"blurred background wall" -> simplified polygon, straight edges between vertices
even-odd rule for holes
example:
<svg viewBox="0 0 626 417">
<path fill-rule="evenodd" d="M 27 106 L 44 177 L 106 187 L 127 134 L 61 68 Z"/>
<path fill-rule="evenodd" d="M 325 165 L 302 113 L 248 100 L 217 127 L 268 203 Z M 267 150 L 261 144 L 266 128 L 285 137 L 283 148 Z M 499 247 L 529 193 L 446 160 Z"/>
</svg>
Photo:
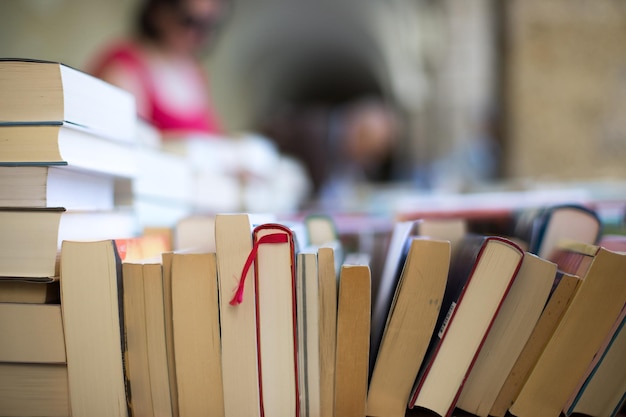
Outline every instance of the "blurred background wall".
<svg viewBox="0 0 626 417">
<path fill-rule="evenodd" d="M 581 178 L 625 177 L 626 171 L 626 38 L 626 1 L 558 1 L 518 0 L 510 3 L 506 10 L 507 44 L 503 52 L 507 80 L 504 107 L 508 110 L 506 124 L 507 131 L 506 174 L 513 176 L 526 176 L 535 175 L 551 178 Z"/>
<path fill-rule="evenodd" d="M 460 191 L 474 185 L 473 181 L 524 179 L 540 180 L 623 179 L 626 175 L 626 115 L 626 3 L 620 0 L 509 0 L 341 0 L 294 1 L 284 0 L 234 0 L 215 44 L 203 59 L 212 84 L 214 100 L 230 132 L 256 131 L 273 112 L 294 101 L 335 100 L 374 94 L 394 104 L 402 121 L 401 140 L 393 156 L 388 179 L 427 188 L 444 187 Z M 0 56 L 48 59 L 83 68 L 98 47 L 127 30 L 137 0 L 4 0 L 0 2 Z"/>
</svg>

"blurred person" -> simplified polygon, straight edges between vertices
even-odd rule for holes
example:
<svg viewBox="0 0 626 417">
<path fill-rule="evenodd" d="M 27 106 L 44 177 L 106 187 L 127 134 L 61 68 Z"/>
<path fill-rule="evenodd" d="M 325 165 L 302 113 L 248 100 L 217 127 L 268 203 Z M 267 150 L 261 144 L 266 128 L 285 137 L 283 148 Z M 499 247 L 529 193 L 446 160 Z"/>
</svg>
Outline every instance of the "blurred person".
<svg viewBox="0 0 626 417">
<path fill-rule="evenodd" d="M 356 190 L 356 186 L 372 182 L 382 181 L 387 176 L 384 171 L 388 168 L 397 139 L 399 129 L 398 118 L 391 106 L 379 98 L 370 96 L 355 98 L 347 102 L 336 105 L 322 104 L 308 104 L 301 106 L 294 106 L 279 112 L 269 123 L 265 129 L 276 142 L 282 151 L 295 157 L 303 163 L 312 181 L 312 199 L 316 204 L 336 206 L 337 202 L 349 200 Z"/>
<path fill-rule="evenodd" d="M 126 38 L 114 40 L 96 55 L 87 71 L 106 81 L 130 91 L 136 98 L 139 116 L 157 128 L 165 140 L 177 138 L 207 138 L 223 135 L 223 126 L 210 98 L 208 77 L 201 65 L 200 59 L 213 37 L 216 27 L 223 17 L 227 0 L 141 0 L 132 33 Z"/>
<path fill-rule="evenodd" d="M 158 129 L 161 139 L 161 150 L 185 156 L 194 171 L 196 197 L 205 205 L 219 211 L 264 210 L 286 211 L 295 209 L 308 193 L 308 179 L 299 165 L 281 155 L 270 140 L 260 135 L 249 133 L 233 136 L 227 135 L 211 100 L 208 76 L 201 64 L 201 59 L 215 39 L 216 30 L 226 17 L 231 0 L 141 0 L 133 29 L 127 37 L 112 41 L 94 56 L 87 70 L 99 78 L 130 91 L 136 98 L 138 115 Z"/>
<path fill-rule="evenodd" d="M 113 41 L 95 55 L 87 71 L 98 77 L 133 93 L 137 101 L 138 115 L 158 129 L 161 135 L 160 149 L 187 157 L 195 176 L 203 202 L 220 211 L 294 211 L 310 194 L 310 180 L 299 161 L 282 154 L 270 139 L 255 132 L 246 132 L 234 135 L 227 135 L 211 100 L 208 77 L 201 64 L 201 59 L 215 39 L 216 31 L 227 16 L 232 0 L 140 0 L 134 27 L 129 36 Z"/>
<path fill-rule="evenodd" d="M 382 169 L 389 160 L 396 141 L 398 127 L 396 117 L 391 108 L 378 99 L 368 98 L 355 100 L 334 115 L 336 119 L 331 129 L 329 138 L 335 147 L 335 152 L 329 155 L 332 163 L 320 190 L 320 199 L 332 201 L 340 198 L 347 193 L 352 187 L 369 182 L 377 182 L 383 179 Z"/>
</svg>

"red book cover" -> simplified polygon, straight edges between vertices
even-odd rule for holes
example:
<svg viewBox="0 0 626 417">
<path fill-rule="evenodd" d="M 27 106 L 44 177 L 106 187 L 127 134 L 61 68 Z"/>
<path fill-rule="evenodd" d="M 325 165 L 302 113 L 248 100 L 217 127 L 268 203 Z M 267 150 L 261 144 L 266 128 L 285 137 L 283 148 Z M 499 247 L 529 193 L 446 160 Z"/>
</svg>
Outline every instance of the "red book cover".
<svg viewBox="0 0 626 417">
<path fill-rule="evenodd" d="M 261 416 L 299 416 L 298 358 L 296 304 L 296 275 L 294 234 L 291 229 L 281 224 L 265 223 L 255 227 L 253 231 L 253 247 L 245 265 L 242 277 L 246 276 L 247 270 L 254 264 L 257 334 L 258 369 Z M 230 304 L 240 303 L 244 292 L 238 291 Z"/>
<path fill-rule="evenodd" d="M 419 407 L 429 409 L 443 416 L 451 416 L 465 382 L 491 327 L 520 267 L 524 252 L 517 244 L 505 238 L 470 234 L 459 245 L 452 258 L 449 276 L 436 328 L 417 376 L 408 404 L 409 408 Z M 438 381 L 444 381 L 444 388 L 433 389 Z"/>
</svg>

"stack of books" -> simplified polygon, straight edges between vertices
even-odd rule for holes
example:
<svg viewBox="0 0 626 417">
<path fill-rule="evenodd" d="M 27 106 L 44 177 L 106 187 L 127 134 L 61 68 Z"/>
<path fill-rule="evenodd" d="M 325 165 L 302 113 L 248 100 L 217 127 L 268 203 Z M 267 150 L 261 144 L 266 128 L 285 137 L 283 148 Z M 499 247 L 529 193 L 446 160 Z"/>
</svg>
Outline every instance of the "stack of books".
<svg viewBox="0 0 626 417">
<path fill-rule="evenodd" d="M 63 240 L 93 240 L 109 238 L 129 238 L 138 234 L 135 212 L 119 207 L 120 190 L 130 189 L 137 172 L 137 166 L 133 152 L 136 142 L 136 115 L 134 98 L 127 92 L 60 63 L 17 59 L 2 59 L 0 63 L 0 156 L 0 230 L 3 236 L 0 246 L 0 350 L 0 415 L 66 416 L 70 414 L 65 334 L 62 320 L 59 257 Z"/>
<path fill-rule="evenodd" d="M 123 209 L 119 203 L 124 190 L 130 190 L 139 169 L 134 151 L 137 141 L 137 119 L 134 97 L 129 93 L 73 68 L 56 62 L 0 59 L 0 90 L 3 96 L 0 113 L 0 213 L 4 235 L 3 262 L 14 261 L 13 270 L 1 270 L 0 275 L 44 277 L 57 276 L 55 257 L 62 240 L 70 240 L 131 237 L 137 233 L 135 211 Z M 33 270 L 33 259 L 41 261 L 40 270 Z"/>
</svg>

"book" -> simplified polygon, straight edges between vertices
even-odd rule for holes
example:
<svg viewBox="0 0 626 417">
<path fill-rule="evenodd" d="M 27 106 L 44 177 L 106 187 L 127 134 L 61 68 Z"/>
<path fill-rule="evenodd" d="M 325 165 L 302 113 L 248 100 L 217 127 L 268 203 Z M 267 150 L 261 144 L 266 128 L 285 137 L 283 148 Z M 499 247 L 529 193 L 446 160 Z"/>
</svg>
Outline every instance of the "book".
<svg viewBox="0 0 626 417">
<path fill-rule="evenodd" d="M 451 245 L 449 241 L 426 238 L 414 238 L 406 241 L 403 267 L 398 271 L 399 277 L 386 322 L 381 344 L 374 362 L 374 366 L 369 384 L 367 402 L 367 416 L 394 416 L 403 417 L 406 411 L 408 400 L 416 377 L 438 317 L 446 284 L 450 261 Z"/>
<path fill-rule="evenodd" d="M 211 252 L 216 252 L 216 237 L 215 233 L 216 223 L 216 216 L 208 214 L 198 214 L 181 217 L 176 223 L 174 227 L 174 245 L 177 250 L 193 250 Z"/>
<path fill-rule="evenodd" d="M 410 220 L 395 223 L 389 237 L 389 241 L 385 253 L 384 264 L 379 278 L 372 277 L 372 302 L 370 342 L 369 369 L 368 374 L 372 375 L 375 360 L 382 338 L 388 314 L 403 264 L 406 246 L 406 242 L 413 236 L 417 236 L 416 226 L 419 222 Z"/>
<path fill-rule="evenodd" d="M 626 269 L 626 255 L 599 247 L 583 279 L 581 285 L 553 335 L 538 360 L 514 403 L 509 410 L 515 416 L 535 415 L 559 415 L 565 403 L 581 378 L 622 309 L 626 300 L 626 281 L 614 278 Z"/>
<path fill-rule="evenodd" d="M 565 405 L 563 412 L 567 417 L 577 413 L 596 417 L 607 416 L 615 417 L 626 400 L 626 331 L 624 327 L 626 320 L 626 308 L 623 308 L 621 313 L 608 335 L 600 350 L 596 354 L 585 375 Z"/>
<path fill-rule="evenodd" d="M 100 241 L 64 241 L 61 250 L 60 277 L 61 289 L 61 305 L 66 349 L 68 378 L 71 415 L 83 415 L 109 417 L 114 416 L 125 417 L 129 416 L 129 409 L 124 362 L 124 352 L 125 348 L 124 327 L 122 265 L 114 240 Z"/>
<path fill-rule="evenodd" d="M 620 234 L 608 233 L 610 234 L 603 234 L 600 239 L 598 245 L 614 251 L 621 252 L 626 252 L 626 235 Z"/>
<path fill-rule="evenodd" d="M 0 121 L 0 164 L 4 166 L 41 165 L 55 165 L 68 166 L 96 173 L 102 173 L 130 179 L 134 178 L 138 172 L 138 166 L 135 153 L 131 144 L 115 141 L 99 135 L 92 130 L 85 127 L 68 123 L 46 124 L 4 125 Z"/>
<path fill-rule="evenodd" d="M 171 272 L 172 310 L 174 349 L 178 410 L 180 416 L 224 416 L 224 410 L 219 322 L 217 272 L 216 257 L 215 253 L 173 253 Z"/>
<path fill-rule="evenodd" d="M 296 252 L 296 296 L 298 341 L 297 348 L 298 355 L 299 397 L 298 401 L 300 408 L 299 415 L 302 417 L 319 416 L 321 411 L 320 393 L 321 389 L 320 372 L 320 292 L 318 270 L 318 251 L 312 248 Z"/>
<path fill-rule="evenodd" d="M 323 245 L 335 241 L 339 239 L 339 234 L 333 218 L 329 215 L 319 213 L 315 214 L 307 214 L 303 220 L 306 230 L 308 238 L 307 245 Z"/>
<path fill-rule="evenodd" d="M 456 407 L 481 417 L 487 417 L 510 371 L 531 334 L 547 301 L 555 279 L 557 270 L 556 264 L 527 252 L 524 256 L 521 266 L 508 294 L 507 295 L 475 362 L 465 382 Z"/>
<path fill-rule="evenodd" d="M 520 267 L 524 253 L 516 244 L 507 239 L 495 236 L 470 234 L 460 242 L 452 258 L 445 292 L 439 316 L 428 349 L 409 398 L 409 408 L 418 407 L 432 411 L 441 416 L 450 416 L 454 409 L 465 380 L 471 369 Z"/>
<path fill-rule="evenodd" d="M 148 349 L 146 323 L 146 314 L 144 297 L 143 266 L 138 263 L 122 263 L 123 283 L 123 301 L 125 342 L 125 370 L 131 393 L 130 404 L 133 415 L 154 416 L 150 378 L 150 371 L 148 357 Z"/>
<path fill-rule="evenodd" d="M 602 227 L 600 219 L 596 212 L 587 206 L 576 204 L 559 204 L 555 205 L 543 206 L 533 208 L 528 208 L 517 213 L 513 235 L 528 243 L 528 251 L 545 259 L 549 259 L 553 256 L 552 252 L 561 240 L 569 240 L 592 244 L 596 244 L 601 235 Z"/>
<path fill-rule="evenodd" d="M 450 242 L 450 251 L 454 250 L 467 231 L 465 220 L 460 218 L 436 218 L 434 219 L 421 219 L 400 221 L 395 223 L 391 232 L 382 271 L 379 279 L 373 278 L 375 287 L 372 298 L 372 327 L 370 347 L 370 377 L 373 373 L 374 362 L 376 358 L 393 298 L 406 256 L 407 244 L 413 238 L 418 236 L 441 240 L 446 240 Z"/>
<path fill-rule="evenodd" d="M 577 241 L 567 240 L 562 240 L 555 248 L 552 256 L 550 260 L 556 263 L 560 270 L 569 273 L 577 275 L 584 278 L 600 248 L 600 246 L 585 243 Z"/>
<path fill-rule="evenodd" d="M 131 93 L 79 70 L 59 62 L 28 59 L 7 59 L 0 60 L 0 86 L 4 99 L 0 105 L 0 123 L 9 124 L 23 124 L 68 122 L 74 125 L 89 127 L 103 135 L 122 141 L 132 142 L 135 137 L 137 116 L 135 98 Z"/>
<path fill-rule="evenodd" d="M 0 341 L 0 362 L 52 363 L 66 364 L 65 344 L 61 313 L 61 306 L 57 304 L 36 304 L 0 303 L 0 333 L 2 337 Z"/>
<path fill-rule="evenodd" d="M 260 397 L 258 379 L 257 350 L 255 281 L 252 277 L 253 271 L 249 270 L 243 277 L 242 272 L 248 255 L 252 250 L 252 229 L 249 214 L 240 214 L 216 214 L 213 225 L 209 223 L 208 227 L 214 226 L 214 236 L 218 273 L 220 319 L 224 401 L 225 415 L 230 417 L 245 416 L 257 417 L 261 415 Z M 230 302 L 238 287 L 238 279 L 245 280 L 242 301 L 236 305 L 231 305 Z M 212 239 L 206 236 L 206 241 Z"/>
<path fill-rule="evenodd" d="M 55 417 L 66 417 L 71 415 L 68 385 L 68 370 L 65 364 L 0 363 L 0 415 L 18 417 L 44 416 Z"/>
<path fill-rule="evenodd" d="M 173 415 L 173 410 L 167 347 L 165 317 L 163 266 L 158 262 L 146 262 L 143 267 L 144 301 L 146 316 L 146 325 L 148 352 L 148 363 L 150 371 L 150 383 L 154 413 L 157 417 L 161 416 L 168 417 Z"/>
<path fill-rule="evenodd" d="M 298 362 L 297 357 L 298 346 L 297 335 L 295 242 L 292 230 L 279 223 L 263 223 L 253 229 L 253 247 L 248 260 L 254 259 L 254 277 L 256 293 L 247 296 L 256 296 L 257 349 L 260 400 L 263 414 L 270 416 L 299 416 Z M 233 298 L 234 303 L 241 301 L 238 291 Z M 239 289 L 244 285 L 243 280 L 244 270 Z"/>
<path fill-rule="evenodd" d="M 174 346 L 172 308 L 172 263 L 174 255 L 174 251 L 169 251 L 161 253 L 163 290 L 164 325 L 167 363 L 168 379 L 170 396 L 172 411 L 172 417 L 179 417 L 178 398 L 178 391 L 176 377 L 176 372 Z"/>
<path fill-rule="evenodd" d="M 5 303 L 24 303 L 47 304 L 60 304 L 60 286 L 58 281 L 48 282 L 41 282 L 16 279 L 12 278 L 8 279 L 0 279 L 0 302 Z"/>
<path fill-rule="evenodd" d="M 138 233 L 133 211 L 122 209 L 117 209 L 110 211 L 67 211 L 63 208 L 15 208 L 0 208 L 0 228 L 3 232 L 3 242 L 0 246 L 0 276 L 43 281 L 53 281 L 58 279 L 58 258 L 62 240 L 97 240 L 134 237 Z"/>
<path fill-rule="evenodd" d="M 335 256 L 335 246 L 320 246 L 317 253 L 319 288 L 319 327 L 320 397 L 320 416 L 333 416 L 334 400 L 335 372 L 336 344 L 338 275 L 336 267 L 337 263 Z"/>
<path fill-rule="evenodd" d="M 337 309 L 337 320 L 334 416 L 366 416 L 367 391 L 369 372 L 368 368 L 369 356 L 369 336 L 371 328 L 371 275 L 369 265 L 365 263 L 357 263 L 351 264 L 346 260 L 340 270 Z"/>
<path fill-rule="evenodd" d="M 56 166 L 41 165 L 37 166 L 0 166 L 0 206 L 7 207 L 62 207 L 75 210 L 109 210 L 115 207 L 115 190 L 116 182 L 124 180 L 110 175 L 103 175 L 64 166 Z"/>
<path fill-rule="evenodd" d="M 53 281 L 58 279 L 58 245 L 59 229 L 62 215 L 65 210 L 61 208 L 39 209 L 28 209 L 12 208 L 10 209 L 0 209 L 0 228 L 3 232 L 3 236 L 0 253 L 0 276 L 7 277 L 21 277 L 41 281 Z"/>
<path fill-rule="evenodd" d="M 624 360 L 626 352 L 626 337 L 622 334 L 626 317 L 626 303 L 620 314 L 606 336 L 604 341 L 594 356 L 585 373 L 563 407 L 563 414 L 570 416 L 575 413 L 581 413 L 592 416 L 613 415 L 618 412 L 623 402 L 626 391 L 626 367 L 624 367 Z"/>
<path fill-rule="evenodd" d="M 335 354 L 336 342 L 338 267 L 337 253 L 343 253 L 339 240 L 332 240 L 320 245 L 310 245 L 298 250 L 296 254 L 297 276 L 297 284 L 298 334 L 299 338 L 298 351 L 299 357 L 300 395 L 301 413 L 307 413 L 311 415 L 332 415 L 334 399 Z"/>
<path fill-rule="evenodd" d="M 87 241 L 115 239 L 115 240 L 141 237 L 142 231 L 137 218 L 136 214 L 132 208 L 122 207 L 117 207 L 112 210 L 100 210 L 96 211 L 88 210 L 65 210 L 62 214 L 60 220 L 57 239 L 57 247 L 60 248 L 63 240 Z M 156 242 L 157 240 L 143 239 L 146 241 Z"/>
<path fill-rule="evenodd" d="M 450 241 L 452 251 L 454 251 L 459 242 L 465 237 L 469 230 L 468 220 L 461 217 L 446 217 L 442 218 L 425 218 L 419 219 L 416 225 L 417 229 L 417 234 L 421 236 L 426 236 L 437 239 L 441 239 Z"/>
<path fill-rule="evenodd" d="M 123 261 L 124 303 L 127 360 L 125 364 L 132 394 L 132 410 L 135 415 L 172 416 L 172 410 L 165 329 L 164 298 L 162 268 L 159 258 Z"/>
<path fill-rule="evenodd" d="M 334 219 L 331 215 L 319 213 L 315 213 L 306 215 L 302 222 L 303 227 L 306 238 L 302 244 L 305 246 L 317 247 L 332 246 L 335 263 L 335 274 L 337 277 L 344 259 L 344 243 L 341 239 L 346 236 L 340 234 Z"/>
<path fill-rule="evenodd" d="M 517 397 L 542 352 L 570 304 L 579 287 L 582 279 L 578 276 L 557 270 L 555 281 L 547 302 L 533 330 L 511 369 L 494 401 L 489 414 L 498 417 L 504 417 L 510 407 Z"/>
</svg>

